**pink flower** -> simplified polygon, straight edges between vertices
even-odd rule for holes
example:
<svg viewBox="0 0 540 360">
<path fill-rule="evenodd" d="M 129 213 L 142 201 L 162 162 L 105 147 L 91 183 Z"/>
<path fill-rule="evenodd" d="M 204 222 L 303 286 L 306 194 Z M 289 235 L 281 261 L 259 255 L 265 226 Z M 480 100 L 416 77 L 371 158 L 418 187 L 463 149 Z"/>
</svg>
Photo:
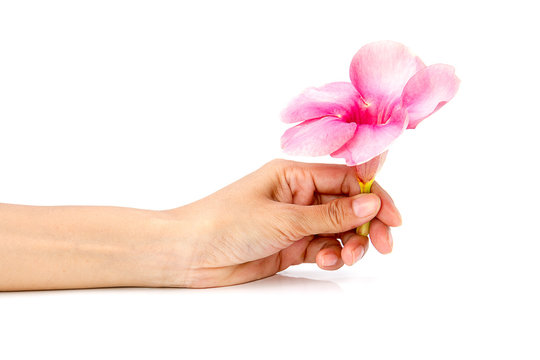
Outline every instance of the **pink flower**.
<svg viewBox="0 0 540 360">
<path fill-rule="evenodd" d="M 403 45 L 392 41 L 381 41 L 365 45 L 354 56 L 350 66 L 350 82 L 338 82 L 330 83 L 318 88 L 309 88 L 291 102 L 282 113 L 282 120 L 286 123 L 302 122 L 287 130 L 281 138 L 282 148 L 291 155 L 304 155 L 317 156 L 329 154 L 333 157 L 345 159 L 347 165 L 352 166 L 365 163 L 385 152 L 393 141 L 402 134 L 405 129 L 414 129 L 423 120 L 436 111 L 453 98 L 459 86 L 459 81 L 452 66 L 444 64 L 437 64 L 426 67 L 423 62 Z M 376 169 L 383 165 L 381 161 L 370 167 Z"/>
</svg>

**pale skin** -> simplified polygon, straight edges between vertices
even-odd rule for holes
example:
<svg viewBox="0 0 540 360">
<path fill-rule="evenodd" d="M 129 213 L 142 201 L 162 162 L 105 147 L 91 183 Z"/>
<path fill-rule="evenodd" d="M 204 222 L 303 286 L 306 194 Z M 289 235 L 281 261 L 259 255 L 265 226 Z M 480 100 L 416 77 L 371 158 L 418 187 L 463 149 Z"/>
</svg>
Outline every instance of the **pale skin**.
<svg viewBox="0 0 540 360">
<path fill-rule="evenodd" d="M 371 194 L 361 194 L 353 168 L 339 165 L 308 164 L 276 159 L 249 175 L 205 198 L 181 207 L 160 211 L 104 206 L 33 206 L 0 204 L 0 291 L 140 286 L 145 287 L 185 287 L 200 288 L 233 285 L 268 277 L 293 265 L 304 263 L 316 263 L 322 270 L 336 270 L 345 265 L 351 266 L 364 256 L 370 240 L 354 233 L 356 227 L 371 221 L 370 239 L 376 249 L 384 255 L 392 251 L 391 227 L 401 225 L 401 217 L 389 195 L 376 183 Z"/>
</svg>

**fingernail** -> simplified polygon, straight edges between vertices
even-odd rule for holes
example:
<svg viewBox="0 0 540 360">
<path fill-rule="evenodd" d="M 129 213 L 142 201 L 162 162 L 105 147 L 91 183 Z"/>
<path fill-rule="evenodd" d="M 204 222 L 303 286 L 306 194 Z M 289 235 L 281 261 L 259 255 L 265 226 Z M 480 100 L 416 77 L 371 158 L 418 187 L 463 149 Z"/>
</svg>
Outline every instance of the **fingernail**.
<svg viewBox="0 0 540 360">
<path fill-rule="evenodd" d="M 393 247 L 393 237 L 390 229 L 388 229 L 388 244 L 391 250 Z"/>
<path fill-rule="evenodd" d="M 362 258 L 363 258 L 364 254 L 365 254 L 365 250 L 363 246 L 359 246 L 353 253 L 353 264 L 355 263 Z"/>
<path fill-rule="evenodd" d="M 352 205 L 354 214 L 358 217 L 365 217 L 375 213 L 378 209 L 379 205 L 379 199 L 374 195 L 362 195 L 354 200 Z"/>
<path fill-rule="evenodd" d="M 322 265 L 325 267 L 329 267 L 335 265 L 338 261 L 338 257 L 334 254 L 329 254 L 322 257 Z"/>
</svg>

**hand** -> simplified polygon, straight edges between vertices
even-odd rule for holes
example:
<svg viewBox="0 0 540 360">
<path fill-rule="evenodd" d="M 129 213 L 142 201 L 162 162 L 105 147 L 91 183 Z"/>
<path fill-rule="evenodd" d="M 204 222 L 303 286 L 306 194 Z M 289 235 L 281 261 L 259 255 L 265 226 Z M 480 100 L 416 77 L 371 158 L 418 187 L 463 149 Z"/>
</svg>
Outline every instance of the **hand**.
<svg viewBox="0 0 540 360">
<path fill-rule="evenodd" d="M 176 244 L 161 252 L 169 255 L 164 264 L 162 286 L 208 287 L 231 285 L 267 277 L 296 264 L 316 262 L 322 270 L 337 270 L 345 264 L 350 266 L 363 257 L 368 248 L 369 238 L 355 234 L 355 228 L 371 220 L 370 239 L 375 248 L 384 255 L 392 251 L 392 241 L 389 226 L 400 226 L 401 217 L 389 195 L 377 184 L 373 185 L 372 194 L 361 194 L 353 168 L 339 165 L 310 164 L 281 160 L 274 160 L 253 173 L 206 198 L 180 208 L 165 211 L 173 220 L 174 225 L 166 237 Z"/>
</svg>

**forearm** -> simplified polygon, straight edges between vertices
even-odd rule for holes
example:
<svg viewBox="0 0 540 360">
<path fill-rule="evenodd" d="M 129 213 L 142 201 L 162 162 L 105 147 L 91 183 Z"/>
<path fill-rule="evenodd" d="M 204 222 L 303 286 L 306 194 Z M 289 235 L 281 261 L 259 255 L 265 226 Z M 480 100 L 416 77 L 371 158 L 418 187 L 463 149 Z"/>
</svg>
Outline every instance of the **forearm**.
<svg viewBox="0 0 540 360">
<path fill-rule="evenodd" d="M 81 206 L 29 206 L 0 204 L 0 290 L 28 290 L 128 286 L 159 286 L 164 266 L 162 259 L 167 259 L 165 247 L 162 240 L 170 235 L 170 220 L 164 212 L 115 207 Z"/>
</svg>

